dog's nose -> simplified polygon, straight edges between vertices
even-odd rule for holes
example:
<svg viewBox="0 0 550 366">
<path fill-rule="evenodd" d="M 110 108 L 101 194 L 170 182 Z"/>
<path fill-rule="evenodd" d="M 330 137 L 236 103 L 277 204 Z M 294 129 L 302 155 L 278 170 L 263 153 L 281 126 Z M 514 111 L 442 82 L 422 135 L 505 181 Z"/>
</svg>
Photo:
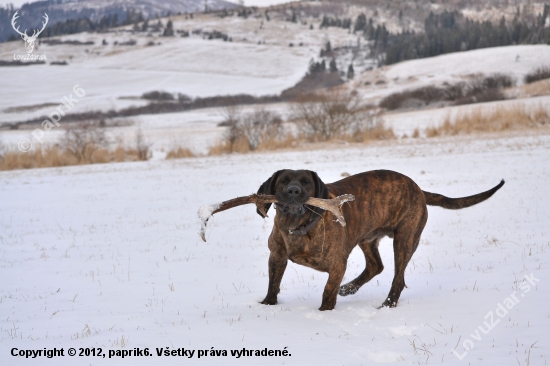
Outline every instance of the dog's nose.
<svg viewBox="0 0 550 366">
<path fill-rule="evenodd" d="M 301 191 L 300 187 L 293 185 L 294 186 L 289 186 L 287 189 L 287 194 L 290 196 L 298 196 L 301 192 Z"/>
</svg>

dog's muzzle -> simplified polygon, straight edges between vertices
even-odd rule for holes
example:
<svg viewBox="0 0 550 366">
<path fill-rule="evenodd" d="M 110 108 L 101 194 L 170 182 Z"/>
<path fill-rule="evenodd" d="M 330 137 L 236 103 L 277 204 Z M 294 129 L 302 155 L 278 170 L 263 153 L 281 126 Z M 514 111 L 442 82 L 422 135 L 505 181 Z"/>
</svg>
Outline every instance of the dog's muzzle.
<svg viewBox="0 0 550 366">
<path fill-rule="evenodd" d="M 302 215 L 306 213 L 306 209 L 304 204 L 291 203 L 286 205 L 281 204 L 277 204 L 277 205 L 283 214 Z"/>
</svg>

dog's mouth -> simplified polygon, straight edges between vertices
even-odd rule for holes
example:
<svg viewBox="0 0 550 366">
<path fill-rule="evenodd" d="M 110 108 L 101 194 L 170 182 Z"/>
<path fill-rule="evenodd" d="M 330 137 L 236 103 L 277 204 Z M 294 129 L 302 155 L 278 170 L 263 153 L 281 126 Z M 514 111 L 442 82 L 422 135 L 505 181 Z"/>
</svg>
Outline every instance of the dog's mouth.
<svg viewBox="0 0 550 366">
<path fill-rule="evenodd" d="M 304 204 L 297 203 L 293 203 L 283 204 L 279 203 L 277 204 L 283 214 L 300 215 L 302 215 L 306 213 L 306 209 Z"/>
<path fill-rule="evenodd" d="M 290 196 L 284 193 L 274 194 L 278 201 L 277 204 L 282 214 L 298 215 L 300 216 L 305 214 L 307 210 L 306 209 L 305 204 L 309 198 L 309 194 L 307 192 L 303 192 L 298 196 Z"/>
</svg>

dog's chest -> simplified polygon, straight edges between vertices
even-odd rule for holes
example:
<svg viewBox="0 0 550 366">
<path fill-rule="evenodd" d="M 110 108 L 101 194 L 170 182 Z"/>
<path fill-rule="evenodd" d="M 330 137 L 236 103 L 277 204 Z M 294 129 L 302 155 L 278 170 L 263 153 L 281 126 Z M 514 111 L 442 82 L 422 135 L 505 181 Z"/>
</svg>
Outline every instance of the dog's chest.
<svg viewBox="0 0 550 366">
<path fill-rule="evenodd" d="M 292 262 L 312 268 L 321 271 L 328 271 L 327 259 L 329 256 L 328 246 L 323 239 L 322 235 L 313 235 L 313 233 L 307 233 L 309 234 L 299 236 L 288 234 L 284 235 L 284 239 L 288 257 Z"/>
</svg>

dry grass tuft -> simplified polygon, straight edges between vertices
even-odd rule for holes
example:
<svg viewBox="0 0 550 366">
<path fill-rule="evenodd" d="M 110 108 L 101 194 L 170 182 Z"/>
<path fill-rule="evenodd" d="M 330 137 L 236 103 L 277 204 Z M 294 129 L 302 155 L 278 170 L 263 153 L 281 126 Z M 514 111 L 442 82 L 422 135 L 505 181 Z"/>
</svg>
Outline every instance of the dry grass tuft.
<svg viewBox="0 0 550 366">
<path fill-rule="evenodd" d="M 224 139 L 214 146 L 210 147 L 208 155 L 216 155 L 229 154 L 234 152 L 237 153 L 247 153 L 253 151 L 264 151 L 273 150 L 296 147 L 301 139 L 289 133 L 282 133 L 277 136 L 266 134 L 262 138 L 262 140 L 258 146 L 254 149 L 252 149 L 247 138 L 242 136 L 232 142 L 228 141 Z"/>
<path fill-rule="evenodd" d="M 195 157 L 196 155 L 188 148 L 182 147 L 178 147 L 173 149 L 169 150 L 166 156 L 166 159 L 177 159 Z"/>
<path fill-rule="evenodd" d="M 21 152 L 18 150 L 11 150 L 6 152 L 0 156 L 0 170 L 12 170 L 69 166 L 74 165 L 95 164 L 115 162 L 131 161 L 135 161 L 139 160 L 137 150 L 124 148 L 120 146 L 113 150 L 103 149 L 93 149 L 93 151 L 85 154 L 86 158 L 80 160 L 70 151 L 61 148 L 57 146 L 52 147 L 38 148 L 28 152 Z"/>
<path fill-rule="evenodd" d="M 547 79 L 538 81 L 527 84 L 522 87 L 524 94 L 531 97 L 538 96 L 550 95 L 550 79 Z"/>
<path fill-rule="evenodd" d="M 529 108 L 523 105 L 515 105 L 505 108 L 493 108 L 489 109 L 477 108 L 468 113 L 461 114 L 453 117 L 447 116 L 444 122 L 441 126 L 426 129 L 426 137 L 434 137 L 444 135 L 450 135 L 469 134 L 479 132 L 495 132 L 509 130 L 515 130 L 530 129 L 545 126 L 550 126 L 550 114 L 547 109 L 540 105 L 534 108 Z"/>
<path fill-rule="evenodd" d="M 385 127 L 383 123 L 381 122 L 374 123 L 374 125 L 369 128 L 365 128 L 356 130 L 355 133 L 350 136 L 349 140 L 357 142 L 364 142 L 378 140 L 386 140 L 395 139 L 396 136 L 391 128 Z"/>
</svg>

